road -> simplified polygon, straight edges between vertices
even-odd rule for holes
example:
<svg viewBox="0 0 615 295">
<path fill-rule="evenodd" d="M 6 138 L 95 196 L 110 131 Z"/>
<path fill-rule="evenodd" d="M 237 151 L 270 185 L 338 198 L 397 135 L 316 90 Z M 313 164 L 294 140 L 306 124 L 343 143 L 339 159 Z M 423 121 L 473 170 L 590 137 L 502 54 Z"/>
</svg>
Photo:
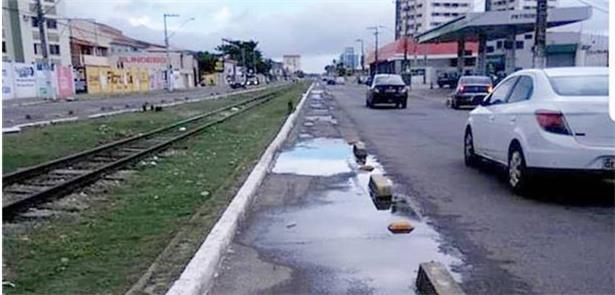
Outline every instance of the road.
<svg viewBox="0 0 615 295">
<path fill-rule="evenodd" d="M 86 97 L 88 98 L 80 97 L 76 100 L 70 101 L 58 100 L 60 101 L 47 101 L 39 99 L 16 99 L 3 101 L 3 128 L 40 121 L 45 121 L 72 118 L 84 119 L 91 115 L 111 112 L 134 108 L 140 108 L 144 103 L 153 104 L 170 103 L 178 101 L 201 99 L 216 95 L 229 93 L 241 90 L 233 90 L 226 86 L 206 86 L 208 87 L 180 90 L 170 93 L 163 91 L 157 91 L 145 94 L 140 93 L 114 96 Z"/>
<path fill-rule="evenodd" d="M 365 90 L 358 86 L 331 87 L 331 90 L 341 108 L 353 121 L 362 138 L 394 177 L 415 198 L 424 215 L 429 217 L 433 224 L 452 246 L 462 252 L 470 269 L 465 272 L 463 288 L 473 293 L 610 294 L 615 293 L 615 240 L 613 236 L 615 228 L 614 194 L 612 186 L 573 179 L 546 179 L 545 185 L 526 198 L 514 195 L 507 189 L 500 170 L 492 165 L 484 165 L 479 169 L 466 168 L 463 163 L 462 140 L 468 110 L 456 111 L 445 107 L 444 101 L 447 90 L 418 90 L 412 95 L 407 110 L 365 108 L 363 100 Z"/>
<path fill-rule="evenodd" d="M 364 87 L 356 85 L 326 87 L 332 100 L 307 103 L 305 114 L 259 190 L 256 201 L 234 240 L 224 261 L 211 294 L 281 294 L 294 293 L 411 294 L 417 264 L 423 261 L 435 260 L 444 262 L 468 294 L 613 294 L 615 290 L 615 256 L 613 187 L 600 182 L 555 178 L 549 179 L 531 195 L 523 197 L 512 194 L 507 188 L 500 168 L 486 163 L 478 169 L 465 167 L 463 163 L 462 136 L 468 111 L 447 109 L 443 100 L 450 90 L 414 90 L 407 109 L 367 109 L 364 105 Z M 372 203 L 364 188 L 369 175 L 348 164 L 348 141 L 358 140 L 366 141 L 370 155 L 367 162 L 393 179 L 395 194 L 400 196 L 391 208 Z M 388 222 L 400 218 L 408 220 L 418 228 L 407 236 L 390 235 L 384 228 Z"/>
</svg>

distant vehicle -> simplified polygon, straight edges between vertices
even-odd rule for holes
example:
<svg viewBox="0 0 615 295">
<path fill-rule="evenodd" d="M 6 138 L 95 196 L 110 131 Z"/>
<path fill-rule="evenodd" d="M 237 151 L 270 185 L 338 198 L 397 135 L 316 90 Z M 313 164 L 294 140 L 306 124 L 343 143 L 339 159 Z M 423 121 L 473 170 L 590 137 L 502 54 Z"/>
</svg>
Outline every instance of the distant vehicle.
<svg viewBox="0 0 615 295">
<path fill-rule="evenodd" d="M 336 77 L 335 82 L 336 84 L 343 85 L 345 84 L 345 78 L 340 76 L 338 77 Z"/>
<path fill-rule="evenodd" d="M 514 192 L 524 192 L 533 180 L 533 176 L 542 171 L 561 171 L 589 173 L 612 177 L 615 170 L 615 123 L 610 120 L 608 112 L 608 68 L 595 68 L 572 67 L 568 68 L 536 69 L 518 71 L 504 79 L 480 105 L 470 113 L 465 132 L 464 143 L 464 155 L 466 165 L 474 165 L 480 157 L 506 165 L 508 172 L 508 184 Z"/>
<path fill-rule="evenodd" d="M 362 75 L 357 77 L 357 84 L 365 84 L 368 78 L 368 76 L 364 75 Z"/>
<path fill-rule="evenodd" d="M 365 81 L 365 84 L 369 86 L 371 86 L 373 82 L 373 77 L 374 77 L 373 75 L 369 75 Z"/>
<path fill-rule="evenodd" d="M 232 89 L 246 88 L 246 85 L 245 84 L 238 81 L 234 81 L 229 84 L 229 85 L 231 88 Z"/>
<path fill-rule="evenodd" d="M 260 83 L 257 77 L 252 77 L 248 78 L 246 82 L 246 86 L 252 86 L 250 85 L 256 86 L 260 84 Z"/>
<path fill-rule="evenodd" d="M 455 72 L 446 72 L 438 75 L 437 79 L 437 83 L 439 88 L 444 88 L 445 85 L 449 87 L 450 88 L 456 87 L 458 82 L 459 76 L 459 74 Z"/>
<path fill-rule="evenodd" d="M 330 78 L 326 80 L 327 84 L 328 85 L 336 85 L 336 82 L 334 78 Z"/>
<path fill-rule="evenodd" d="M 493 86 L 491 78 L 486 76 L 462 76 L 459 80 L 456 88 L 449 98 L 448 104 L 452 109 L 457 109 L 461 106 L 467 105 L 474 106 L 478 105 L 493 89 Z"/>
<path fill-rule="evenodd" d="M 375 104 L 384 103 L 394 104 L 398 107 L 407 108 L 408 89 L 405 84 L 400 75 L 386 74 L 378 74 L 374 76 L 372 84 L 367 91 L 366 98 L 366 106 L 372 108 Z"/>
</svg>

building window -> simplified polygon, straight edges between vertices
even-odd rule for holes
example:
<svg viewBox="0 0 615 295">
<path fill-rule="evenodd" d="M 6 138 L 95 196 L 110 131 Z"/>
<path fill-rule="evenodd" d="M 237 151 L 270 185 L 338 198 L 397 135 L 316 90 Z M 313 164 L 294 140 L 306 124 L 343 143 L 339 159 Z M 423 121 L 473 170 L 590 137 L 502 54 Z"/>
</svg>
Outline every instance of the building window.
<svg viewBox="0 0 615 295">
<path fill-rule="evenodd" d="M 516 41 L 516 46 L 515 44 L 516 49 L 523 49 L 524 47 L 524 42 L 522 41 Z"/>
<path fill-rule="evenodd" d="M 38 27 L 39 24 L 38 19 L 37 17 L 31 17 L 32 27 Z"/>
<path fill-rule="evenodd" d="M 34 53 L 35 55 L 42 54 L 42 48 L 40 43 L 34 43 L 33 47 L 34 49 Z"/>
<path fill-rule="evenodd" d="M 524 36 L 524 40 L 525 39 L 527 40 L 532 39 L 532 34 L 525 34 Z"/>
<path fill-rule="evenodd" d="M 50 45 L 49 46 L 49 50 L 51 55 L 60 55 L 60 46 L 56 44 L 52 44 Z"/>
<path fill-rule="evenodd" d="M 57 29 L 57 21 L 54 19 L 47 19 L 47 28 L 50 29 Z"/>
<path fill-rule="evenodd" d="M 2 52 L 5 53 L 7 52 L 6 47 L 6 43 L 3 39 L 2 44 Z"/>
<path fill-rule="evenodd" d="M 496 43 L 496 47 L 497 49 L 501 49 L 502 47 L 502 41 L 500 40 L 499 39 Z"/>
<path fill-rule="evenodd" d="M 486 52 L 489 53 L 495 52 L 494 51 L 494 47 L 492 46 L 487 46 L 486 48 Z"/>
</svg>

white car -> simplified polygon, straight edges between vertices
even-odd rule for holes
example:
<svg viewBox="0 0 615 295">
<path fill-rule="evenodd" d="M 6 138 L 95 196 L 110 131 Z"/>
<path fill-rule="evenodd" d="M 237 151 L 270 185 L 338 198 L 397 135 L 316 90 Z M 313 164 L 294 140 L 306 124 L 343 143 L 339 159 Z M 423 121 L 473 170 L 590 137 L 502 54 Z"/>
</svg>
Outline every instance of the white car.
<svg viewBox="0 0 615 295">
<path fill-rule="evenodd" d="M 599 174 L 610 175 L 615 171 L 615 122 L 608 117 L 608 68 L 571 67 L 567 68 L 534 69 L 515 72 L 497 85 L 491 94 L 487 96 L 481 104 L 469 114 L 464 139 L 464 156 L 466 165 L 471 166 L 482 157 L 505 165 L 508 170 L 508 182 L 513 191 L 522 192 L 527 188 L 532 179 L 533 172 L 555 169 L 576 172 L 595 172 Z"/>
</svg>

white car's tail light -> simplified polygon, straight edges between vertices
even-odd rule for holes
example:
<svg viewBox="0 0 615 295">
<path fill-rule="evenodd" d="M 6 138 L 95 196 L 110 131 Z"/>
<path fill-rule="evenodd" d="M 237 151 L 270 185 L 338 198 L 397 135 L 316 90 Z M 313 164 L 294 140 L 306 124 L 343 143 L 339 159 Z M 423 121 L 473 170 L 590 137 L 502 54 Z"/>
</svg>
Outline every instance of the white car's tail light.
<svg viewBox="0 0 615 295">
<path fill-rule="evenodd" d="M 572 135 L 565 118 L 561 112 L 548 110 L 538 110 L 535 114 L 538 123 L 542 129 L 548 132 L 565 135 Z"/>
</svg>

